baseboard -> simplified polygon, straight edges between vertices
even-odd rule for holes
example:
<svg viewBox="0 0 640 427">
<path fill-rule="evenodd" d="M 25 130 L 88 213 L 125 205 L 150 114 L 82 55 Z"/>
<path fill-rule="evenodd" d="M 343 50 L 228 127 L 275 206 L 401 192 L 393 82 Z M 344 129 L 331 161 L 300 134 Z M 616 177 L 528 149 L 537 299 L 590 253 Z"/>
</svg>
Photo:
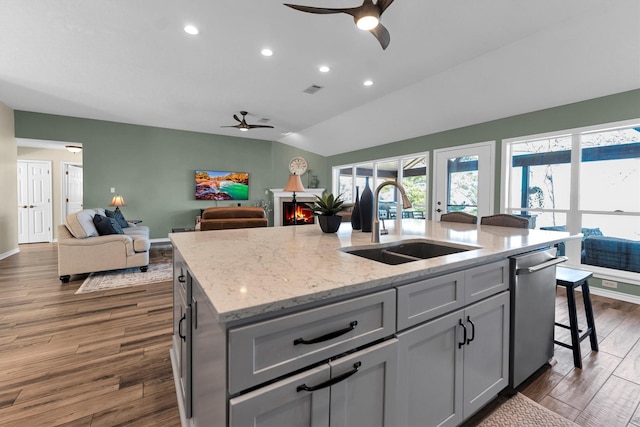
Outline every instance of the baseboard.
<svg viewBox="0 0 640 427">
<path fill-rule="evenodd" d="M 10 256 L 11 256 L 20 252 L 20 248 L 16 248 L 12 250 L 4 253 L 2 254 L 0 254 L 0 260 L 7 258 Z"/>
<path fill-rule="evenodd" d="M 151 244 L 156 243 L 170 243 L 170 239 L 168 238 L 159 238 L 155 239 L 150 239 L 150 242 Z"/>
<path fill-rule="evenodd" d="M 596 295 L 623 301 L 640 305 L 640 296 L 637 296 L 624 293 L 601 288 L 592 286 L 590 286 L 589 289 L 590 293 Z"/>
</svg>

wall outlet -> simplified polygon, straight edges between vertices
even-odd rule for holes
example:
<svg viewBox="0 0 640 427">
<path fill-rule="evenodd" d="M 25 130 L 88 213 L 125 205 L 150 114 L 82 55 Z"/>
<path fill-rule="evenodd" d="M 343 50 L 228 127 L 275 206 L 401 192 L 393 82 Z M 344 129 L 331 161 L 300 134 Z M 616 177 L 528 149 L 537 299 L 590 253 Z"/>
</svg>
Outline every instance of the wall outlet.
<svg viewBox="0 0 640 427">
<path fill-rule="evenodd" d="M 605 287 L 612 288 L 616 288 L 618 287 L 618 283 L 614 281 L 608 280 L 602 280 L 602 286 Z"/>
<path fill-rule="evenodd" d="M 115 193 L 115 188 L 111 187 L 113 188 L 110 188 L 110 193 L 113 194 Z"/>
</svg>

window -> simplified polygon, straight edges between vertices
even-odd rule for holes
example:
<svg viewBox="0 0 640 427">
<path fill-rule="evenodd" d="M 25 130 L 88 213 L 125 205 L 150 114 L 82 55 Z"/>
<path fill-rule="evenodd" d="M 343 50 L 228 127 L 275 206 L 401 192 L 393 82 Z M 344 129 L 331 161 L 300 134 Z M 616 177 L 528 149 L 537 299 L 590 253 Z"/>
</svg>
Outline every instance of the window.
<svg viewBox="0 0 640 427">
<path fill-rule="evenodd" d="M 369 186 L 373 192 L 382 183 L 389 180 L 399 182 L 403 185 L 412 204 L 412 209 L 403 210 L 397 190 L 394 186 L 386 186 L 380 191 L 379 200 L 379 214 L 381 219 L 412 218 L 425 219 L 427 192 L 427 166 L 428 158 L 427 154 L 417 154 L 390 159 L 384 159 L 352 165 L 333 167 L 334 185 L 334 192 L 342 194 L 345 201 L 353 204 L 357 188 L 358 186 L 360 195 L 368 177 Z"/>
<path fill-rule="evenodd" d="M 536 228 L 567 231 L 584 234 L 582 241 L 569 250 L 559 244 L 559 252 L 567 254 L 573 264 L 582 264 L 595 271 L 610 272 L 615 269 L 618 276 L 635 280 L 640 272 L 640 185 L 640 120 L 618 124 L 586 129 L 578 129 L 537 138 L 518 138 L 505 141 L 504 147 L 506 155 L 504 204 L 508 213 L 526 215 L 530 217 Z"/>
</svg>

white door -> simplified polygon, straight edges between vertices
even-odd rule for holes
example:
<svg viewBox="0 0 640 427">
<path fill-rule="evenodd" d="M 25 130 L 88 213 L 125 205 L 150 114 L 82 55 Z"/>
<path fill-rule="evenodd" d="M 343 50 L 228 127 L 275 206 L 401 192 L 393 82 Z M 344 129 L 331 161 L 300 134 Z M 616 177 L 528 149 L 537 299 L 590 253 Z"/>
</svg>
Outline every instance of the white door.
<svg viewBox="0 0 640 427">
<path fill-rule="evenodd" d="M 52 238 L 51 227 L 52 220 L 51 197 L 51 162 L 27 161 L 18 161 L 18 216 L 19 220 L 18 229 L 18 243 L 50 242 Z"/>
<path fill-rule="evenodd" d="M 434 150 L 435 164 L 434 185 L 433 216 L 434 220 L 439 220 L 441 214 L 453 211 L 463 211 L 480 217 L 493 214 L 493 208 L 495 173 L 495 142 L 492 141 L 447 149 Z"/>
<path fill-rule="evenodd" d="M 63 186 L 64 191 L 63 202 L 63 218 L 70 214 L 80 211 L 83 207 L 83 169 L 81 164 L 64 163 L 63 177 L 64 181 Z"/>
</svg>

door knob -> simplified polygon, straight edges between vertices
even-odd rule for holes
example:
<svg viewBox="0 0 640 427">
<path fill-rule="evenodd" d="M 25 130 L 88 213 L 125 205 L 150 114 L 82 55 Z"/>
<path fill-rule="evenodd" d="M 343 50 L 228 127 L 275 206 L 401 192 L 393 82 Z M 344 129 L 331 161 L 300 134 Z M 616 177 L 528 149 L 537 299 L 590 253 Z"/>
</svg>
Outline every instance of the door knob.
<svg viewBox="0 0 640 427">
<path fill-rule="evenodd" d="M 29 208 L 33 208 L 36 206 L 33 205 L 29 205 Z"/>
<path fill-rule="evenodd" d="M 438 213 L 443 211 L 441 210 L 443 209 L 438 208 L 437 210 L 436 208 L 436 212 L 438 212 Z"/>
<path fill-rule="evenodd" d="M 22 208 L 26 208 L 25 209 L 29 207 L 27 205 L 23 205 Z"/>
</svg>

